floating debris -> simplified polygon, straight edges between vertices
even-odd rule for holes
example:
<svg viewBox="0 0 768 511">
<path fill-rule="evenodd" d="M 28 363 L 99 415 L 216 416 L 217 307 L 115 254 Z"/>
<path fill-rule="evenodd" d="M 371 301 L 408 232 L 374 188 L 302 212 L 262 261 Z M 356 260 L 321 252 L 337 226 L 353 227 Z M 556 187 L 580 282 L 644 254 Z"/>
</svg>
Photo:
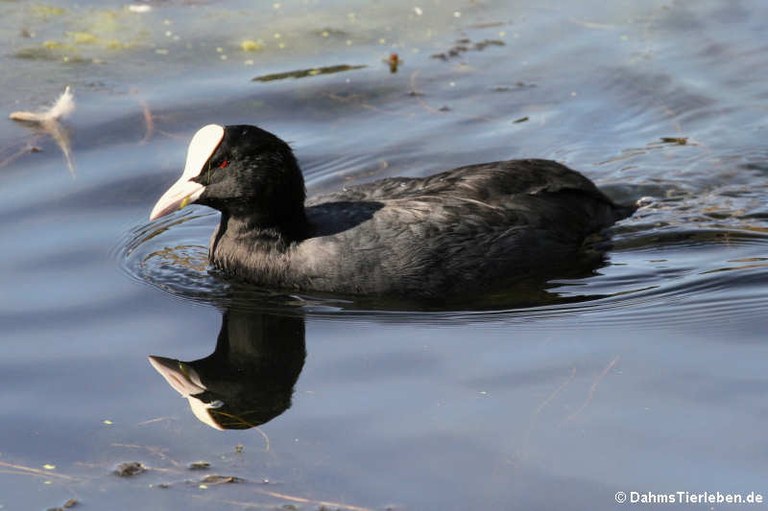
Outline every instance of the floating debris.
<svg viewBox="0 0 768 511">
<path fill-rule="evenodd" d="M 493 91 L 496 92 L 506 92 L 516 90 L 520 90 L 532 88 L 536 88 L 536 85 L 532 83 L 527 83 L 522 81 L 518 81 L 513 85 L 515 86 L 503 85 L 494 86 Z"/>
<path fill-rule="evenodd" d="M 298 70 L 280 73 L 276 73 L 258 76 L 252 79 L 252 81 L 267 82 L 292 78 L 297 79 L 312 76 L 331 74 L 360 69 L 368 66 L 363 65 L 338 65 L 334 66 L 329 66 Z"/>
<path fill-rule="evenodd" d="M 41 152 L 43 149 L 33 143 L 35 142 L 27 142 L 18 148 L 10 148 L 6 151 L 0 151 L 0 169 L 12 163 L 18 158 L 27 154 Z M 7 155 L 3 153 L 7 152 L 12 153 Z"/>
<path fill-rule="evenodd" d="M 245 481 L 238 477 L 234 476 L 210 475 L 203 478 L 200 482 L 201 485 L 219 485 L 224 484 L 241 483 Z"/>
<path fill-rule="evenodd" d="M 67 509 L 70 509 L 74 507 L 79 503 L 76 499 L 72 498 L 70 498 L 61 506 L 53 508 L 49 508 L 47 511 L 63 511 Z"/>
<path fill-rule="evenodd" d="M 75 109 L 75 105 L 74 96 L 69 85 L 62 94 L 51 107 L 45 110 L 37 112 L 23 111 L 12 112 L 9 116 L 11 120 L 28 123 L 33 125 L 40 131 L 51 136 L 60 148 L 65 158 L 70 173 L 74 176 L 75 171 L 71 151 L 71 146 L 69 134 L 60 121 L 73 113 Z"/>
<path fill-rule="evenodd" d="M 21 111 L 13 112 L 8 116 L 12 120 L 26 122 L 40 123 L 40 124 L 52 121 L 58 121 L 70 115 L 75 109 L 74 95 L 68 85 L 62 94 L 51 107 L 45 110 L 37 112 Z"/>
<path fill-rule="evenodd" d="M 404 64 L 404 61 L 400 58 L 398 54 L 393 51 L 388 58 L 383 61 L 389 65 L 390 72 L 394 74 L 397 72 L 400 65 Z"/>
<path fill-rule="evenodd" d="M 44 480 L 44 484 L 52 484 L 52 480 L 61 480 L 76 481 L 76 478 L 53 471 L 56 467 L 53 465 L 44 465 L 42 469 L 11 463 L 0 461 L 0 473 L 9 474 L 14 474 L 31 476 L 43 478 Z M 52 468 L 45 468 L 47 467 L 54 467 Z"/>
<path fill-rule="evenodd" d="M 209 462 L 205 461 L 196 461 L 189 464 L 188 467 L 189 470 L 205 470 L 209 469 L 211 465 Z"/>
<path fill-rule="evenodd" d="M 130 4 L 127 8 L 129 12 L 141 14 L 150 12 L 152 10 L 152 6 L 145 4 Z"/>
<path fill-rule="evenodd" d="M 46 20 L 52 17 L 60 16 L 66 13 L 66 10 L 60 7 L 51 6 L 47 5 L 32 5 L 31 8 L 31 13 L 35 16 L 42 19 Z"/>
<path fill-rule="evenodd" d="M 264 50 L 265 46 L 262 40 L 252 40 L 248 39 L 241 41 L 240 46 L 242 51 L 249 52 L 254 52 Z"/>
<path fill-rule="evenodd" d="M 120 477 L 132 477 L 140 474 L 148 470 L 146 466 L 139 462 L 126 462 L 118 465 L 113 472 L 116 475 Z"/>
<path fill-rule="evenodd" d="M 662 143 L 665 143 L 681 145 L 687 145 L 688 143 L 688 137 L 661 137 L 660 139 Z"/>
<path fill-rule="evenodd" d="M 505 42 L 501 40 L 491 39 L 487 39 L 473 44 L 469 38 L 463 38 L 457 40 L 454 45 L 445 52 L 437 53 L 430 56 L 432 57 L 446 61 L 452 58 L 457 57 L 463 53 L 471 51 L 482 51 L 489 46 L 506 46 Z"/>
<path fill-rule="evenodd" d="M 473 50 L 478 51 L 483 51 L 486 47 L 491 46 L 505 46 L 504 42 L 500 40 L 486 39 L 473 45 Z"/>
<path fill-rule="evenodd" d="M 74 32 L 66 32 L 66 35 L 72 40 L 74 44 L 94 44 L 99 41 L 98 37 L 92 33 L 83 31 L 78 31 Z"/>
<path fill-rule="evenodd" d="M 351 36 L 349 33 L 343 30 L 330 27 L 326 27 L 312 32 L 313 34 L 318 35 L 324 38 L 333 38 L 338 40 L 347 39 Z"/>
<path fill-rule="evenodd" d="M 63 511 L 67 509 L 69 509 L 77 505 L 78 503 L 79 502 L 75 499 L 69 499 L 61 506 L 53 508 L 50 508 L 46 511 Z"/>
<path fill-rule="evenodd" d="M 498 21 L 492 22 L 483 22 L 472 24 L 467 27 L 477 29 L 483 29 L 499 27 L 505 26 L 508 22 Z"/>
</svg>

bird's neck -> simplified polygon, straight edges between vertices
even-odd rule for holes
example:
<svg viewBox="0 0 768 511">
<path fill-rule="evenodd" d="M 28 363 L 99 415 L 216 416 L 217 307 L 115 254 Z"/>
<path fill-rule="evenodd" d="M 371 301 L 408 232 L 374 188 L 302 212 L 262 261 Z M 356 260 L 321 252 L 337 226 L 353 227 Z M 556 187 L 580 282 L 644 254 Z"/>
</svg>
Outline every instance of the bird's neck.
<svg viewBox="0 0 768 511">
<path fill-rule="evenodd" d="M 232 211 L 226 211 L 222 212 L 220 223 L 214 238 L 212 249 L 221 240 L 234 241 L 256 249 L 261 248 L 271 251 L 284 249 L 292 243 L 305 239 L 309 233 L 310 227 L 303 207 L 278 215 L 250 211 L 246 212 Z"/>
</svg>

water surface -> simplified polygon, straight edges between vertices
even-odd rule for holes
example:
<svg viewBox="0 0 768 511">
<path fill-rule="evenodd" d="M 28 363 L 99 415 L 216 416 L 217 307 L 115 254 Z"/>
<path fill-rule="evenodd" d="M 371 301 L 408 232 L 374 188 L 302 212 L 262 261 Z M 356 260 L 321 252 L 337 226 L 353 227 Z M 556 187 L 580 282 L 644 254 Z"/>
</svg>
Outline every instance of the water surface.
<svg viewBox="0 0 768 511">
<path fill-rule="evenodd" d="M 74 88 L 79 108 L 63 125 L 71 141 L 72 173 L 55 141 L 45 133 L 10 121 L 0 124 L 0 235 L 4 246 L 0 277 L 0 382 L 6 390 L 0 400 L 0 505 L 5 509 L 48 509 L 73 498 L 92 509 L 275 509 L 288 504 L 305 509 L 615 509 L 615 492 L 759 492 L 766 496 L 766 328 L 768 268 L 766 109 L 768 7 L 758 0 L 683 2 L 522 2 L 398 2 L 367 6 L 334 2 L 281 2 L 254 10 L 250 2 L 150 2 L 150 12 L 138 13 L 114 2 L 0 3 L 3 72 L 0 105 L 7 112 L 49 103 L 68 85 Z M 605 263 L 549 282 L 519 298 L 432 311 L 405 305 L 303 295 L 287 296 L 234 286 L 207 270 L 204 251 L 217 215 L 196 206 L 148 226 L 147 212 L 181 170 L 188 139 L 201 124 L 256 123 L 291 142 L 304 169 L 310 194 L 391 175 L 420 176 L 464 164 L 514 157 L 551 157 L 580 170 L 621 201 L 646 197 L 646 206 L 614 229 Z M 189 405 L 147 361 L 148 354 L 190 362 L 206 377 L 208 408 L 244 419 L 255 428 L 221 431 L 198 419 Z M 118 463 L 140 461 L 148 471 L 125 479 L 111 474 Z M 402 62 L 393 74 L 385 62 L 394 51 Z M 189 470 L 190 462 L 209 462 L 208 470 Z M 252 78 L 284 73 L 284 78 L 252 82 Z M 322 67 L 336 72 L 295 73 Z"/>
</svg>

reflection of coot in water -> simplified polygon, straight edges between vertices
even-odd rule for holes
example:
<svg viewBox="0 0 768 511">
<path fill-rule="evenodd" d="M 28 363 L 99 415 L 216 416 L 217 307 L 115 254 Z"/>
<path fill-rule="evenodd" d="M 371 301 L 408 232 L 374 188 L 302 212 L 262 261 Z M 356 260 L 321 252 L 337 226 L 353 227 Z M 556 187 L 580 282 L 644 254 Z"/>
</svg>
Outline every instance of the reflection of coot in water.
<svg viewBox="0 0 768 511">
<path fill-rule="evenodd" d="M 207 357 L 193 362 L 183 362 L 175 359 L 153 356 L 149 357 L 150 362 L 172 387 L 189 400 L 190 407 L 199 420 L 217 429 L 245 429 L 260 425 L 279 415 L 289 408 L 294 386 L 303 367 L 306 354 L 304 319 L 300 317 L 230 310 L 224 313 L 215 351 Z"/>
<path fill-rule="evenodd" d="M 632 213 L 633 208 L 617 206 L 581 174 L 549 160 L 515 160 L 467 166 L 425 178 L 389 178 L 305 201 L 304 179 L 289 146 L 277 137 L 252 125 L 228 126 L 208 125 L 199 130 L 191 140 L 183 176 L 160 198 L 149 218 L 156 219 L 190 203 L 204 204 L 222 212 L 220 224 L 212 239 L 209 256 L 214 265 L 232 276 L 267 287 L 343 294 L 404 296 L 414 298 L 441 298 L 497 290 L 530 275 L 552 275 L 572 264 L 586 238 Z"/>
</svg>

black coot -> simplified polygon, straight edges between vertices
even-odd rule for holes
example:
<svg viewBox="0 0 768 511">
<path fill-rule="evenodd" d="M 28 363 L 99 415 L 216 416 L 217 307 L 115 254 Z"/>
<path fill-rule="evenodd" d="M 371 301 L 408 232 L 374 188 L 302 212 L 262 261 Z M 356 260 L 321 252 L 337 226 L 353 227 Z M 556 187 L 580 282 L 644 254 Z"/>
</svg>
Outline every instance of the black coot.
<svg viewBox="0 0 768 511">
<path fill-rule="evenodd" d="M 200 129 L 191 140 L 182 177 L 159 199 L 150 216 L 151 221 L 194 202 L 220 210 L 221 221 L 210 242 L 210 262 L 231 276 L 271 288 L 363 295 L 391 295 L 415 298 L 435 298 L 483 292 L 533 275 L 546 275 L 572 262 L 587 237 L 632 214 L 633 208 L 616 205 L 583 175 L 555 162 L 537 159 L 513 160 L 465 166 L 424 178 L 389 178 L 306 200 L 303 176 L 290 147 L 275 135 L 250 125 L 209 125 Z"/>
</svg>

